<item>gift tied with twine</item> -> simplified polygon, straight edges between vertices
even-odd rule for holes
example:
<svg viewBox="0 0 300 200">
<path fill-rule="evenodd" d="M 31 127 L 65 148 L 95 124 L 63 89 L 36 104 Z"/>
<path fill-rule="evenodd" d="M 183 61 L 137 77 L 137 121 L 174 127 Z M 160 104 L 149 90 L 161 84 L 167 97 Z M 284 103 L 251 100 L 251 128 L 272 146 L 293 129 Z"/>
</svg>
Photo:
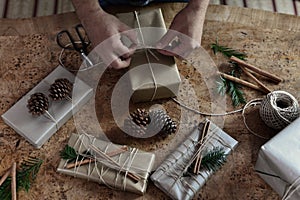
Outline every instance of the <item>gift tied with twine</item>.
<svg viewBox="0 0 300 200">
<path fill-rule="evenodd" d="M 215 128 L 213 128 L 214 130 L 210 129 L 210 121 L 206 120 L 202 128 L 198 127 L 199 135 L 196 140 L 192 135 L 185 141 L 189 141 L 189 144 L 184 143 L 184 149 L 176 149 L 175 152 L 178 152 L 183 155 L 183 160 L 170 156 L 160 168 L 167 176 L 172 177 L 173 183 L 169 185 L 168 191 L 171 191 L 173 187 L 177 184 L 181 183 L 182 187 L 186 194 L 190 194 L 189 193 L 188 189 L 183 186 L 187 186 L 195 195 L 198 191 L 195 190 L 195 186 L 191 185 L 184 177 L 188 172 L 190 167 L 193 166 L 191 174 L 193 180 L 195 180 L 199 185 L 201 184 L 196 176 L 201 176 L 206 181 L 206 177 L 201 173 L 211 173 L 207 171 L 200 170 L 201 163 L 203 152 L 208 150 L 209 144 L 213 147 L 220 146 L 214 143 L 215 140 L 221 145 L 233 151 L 233 149 L 230 144 L 227 143 L 223 138 L 219 136 Z M 174 163 L 174 158 L 176 159 Z"/>
<path fill-rule="evenodd" d="M 74 163 L 70 163 L 66 162 L 64 165 L 64 168 L 69 169 L 73 169 L 74 176 L 76 177 L 76 175 L 82 166 L 87 165 L 87 173 L 88 179 L 95 174 L 92 173 L 95 172 L 99 178 L 99 181 L 103 184 L 111 188 L 116 188 L 112 186 L 117 186 L 118 181 L 122 180 L 122 184 L 121 189 L 126 190 L 126 184 L 128 178 L 135 183 L 139 182 L 142 178 L 138 173 L 144 173 L 144 169 L 141 169 L 132 165 L 136 155 L 138 153 L 138 149 L 134 148 L 130 148 L 126 146 L 121 146 L 116 149 L 112 151 L 108 152 L 109 147 L 114 144 L 110 142 L 104 147 L 104 150 L 102 150 L 95 145 L 96 137 L 92 137 L 92 140 L 87 134 L 81 134 L 77 139 L 74 145 L 78 147 L 78 151 L 81 149 L 87 149 L 83 152 L 76 152 L 78 153 Z M 115 184 L 107 184 L 104 175 L 110 170 L 114 170 L 117 174 L 114 179 Z M 118 162 L 122 153 L 128 152 L 128 157 L 126 157 L 125 161 L 121 163 Z M 86 144 L 84 143 L 82 137 L 88 137 L 90 141 Z"/>
<path fill-rule="evenodd" d="M 293 121 L 300 116 L 300 110 L 298 101 L 292 95 L 285 91 L 272 91 L 254 76 L 252 73 L 253 72 L 265 77 L 276 83 L 282 82 L 282 79 L 266 71 L 260 69 L 233 56 L 230 59 L 238 64 L 246 75 L 250 77 L 257 85 L 251 83 L 247 81 L 229 75 L 221 72 L 218 72 L 219 75 L 227 79 L 242 85 L 262 92 L 268 95 L 262 98 L 253 99 L 246 103 L 244 107 L 240 109 L 228 112 L 222 113 L 205 113 L 194 109 L 187 106 L 181 102 L 174 98 L 173 99 L 176 103 L 185 108 L 197 114 L 208 116 L 223 116 L 237 113 L 242 111 L 243 120 L 246 127 L 251 133 L 258 137 L 265 139 L 270 139 L 263 136 L 250 129 L 246 122 L 245 112 L 249 107 L 260 106 L 259 112 L 262 120 L 265 124 L 271 128 L 279 130 L 287 126 Z"/>
</svg>

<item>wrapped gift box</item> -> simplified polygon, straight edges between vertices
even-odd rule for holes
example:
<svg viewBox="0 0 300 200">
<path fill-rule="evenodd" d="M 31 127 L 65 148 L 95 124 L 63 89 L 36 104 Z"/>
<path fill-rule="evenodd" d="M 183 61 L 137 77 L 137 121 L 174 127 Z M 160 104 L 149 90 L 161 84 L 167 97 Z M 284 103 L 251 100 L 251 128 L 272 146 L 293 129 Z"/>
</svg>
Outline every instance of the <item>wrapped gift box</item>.
<svg viewBox="0 0 300 200">
<path fill-rule="evenodd" d="M 173 57 L 163 55 L 159 53 L 154 49 L 148 49 L 148 47 L 154 47 L 161 37 L 166 33 L 166 29 L 163 17 L 160 9 L 156 9 L 154 10 L 148 10 L 126 13 L 121 13 L 117 15 L 119 19 L 132 28 L 137 28 L 137 32 L 139 40 L 142 44 L 143 48 L 138 48 L 132 58 L 129 70 L 129 80 L 133 94 L 131 98 L 133 102 L 141 102 L 164 98 L 173 97 L 177 95 L 181 81 L 179 73 Z M 125 39 L 123 43 L 127 43 Z"/>
<path fill-rule="evenodd" d="M 146 190 L 148 178 L 153 166 L 155 159 L 155 155 L 151 153 L 145 152 L 135 148 L 128 147 L 128 150 L 116 155 L 111 157 L 120 167 L 121 165 L 125 173 L 121 173 L 119 169 L 114 168 L 111 164 L 106 162 L 106 160 L 99 159 L 98 158 L 96 162 L 92 162 L 86 165 L 80 165 L 74 168 L 69 169 L 65 168 L 69 161 L 62 159 L 58 167 L 57 171 L 65 174 L 89 180 L 103 184 L 116 189 L 133 192 L 139 194 L 144 194 Z M 76 152 L 81 153 L 89 151 L 91 144 L 96 147 L 100 150 L 108 155 L 110 151 L 111 152 L 115 152 L 119 150 L 123 146 L 104 141 L 98 139 L 93 136 L 85 134 L 72 134 L 69 140 L 68 145 L 74 148 Z M 128 173 L 130 172 L 134 174 L 139 177 L 138 182 L 128 177 Z"/>
<path fill-rule="evenodd" d="M 49 99 L 49 103 L 50 101 L 48 113 L 54 118 L 56 122 L 50 119 L 45 114 L 40 116 L 32 116 L 28 111 L 27 102 L 32 93 L 41 92 L 47 95 L 51 84 L 58 78 L 67 78 L 69 81 L 74 82 L 75 76 L 64 68 L 59 66 L 52 72 L 30 91 L 24 96 L 16 103 L 6 112 L 2 116 L 3 120 L 17 132 L 33 145 L 37 148 L 39 148 L 62 126 L 65 122 L 71 118 L 73 114 L 81 108 L 91 97 L 93 93 L 93 89 L 89 86 L 80 80 L 76 78 L 76 83 L 73 90 L 72 96 L 72 100 L 68 99 L 59 101 L 53 101 Z"/>
<path fill-rule="evenodd" d="M 158 168 L 152 175 L 151 178 L 155 185 L 163 191 L 173 199 L 182 200 L 192 199 L 194 196 L 201 188 L 212 174 L 214 172 L 202 169 L 198 175 L 189 173 L 188 177 L 184 175 L 184 169 L 189 161 L 193 156 L 196 149 L 196 145 L 200 139 L 203 126 L 202 122 L 198 127 L 196 127 L 184 142 L 172 153 L 168 157 Z M 208 140 L 205 144 L 203 151 L 208 151 L 213 149 L 217 147 L 222 147 L 226 155 L 228 154 L 237 146 L 238 142 L 231 137 L 210 121 L 210 125 L 207 136 Z"/>
<path fill-rule="evenodd" d="M 300 199 L 300 135 L 300 117 L 275 136 L 265 144 L 261 147 L 256 164 L 255 168 L 261 178 L 263 178 L 283 199 L 296 200 Z"/>
</svg>

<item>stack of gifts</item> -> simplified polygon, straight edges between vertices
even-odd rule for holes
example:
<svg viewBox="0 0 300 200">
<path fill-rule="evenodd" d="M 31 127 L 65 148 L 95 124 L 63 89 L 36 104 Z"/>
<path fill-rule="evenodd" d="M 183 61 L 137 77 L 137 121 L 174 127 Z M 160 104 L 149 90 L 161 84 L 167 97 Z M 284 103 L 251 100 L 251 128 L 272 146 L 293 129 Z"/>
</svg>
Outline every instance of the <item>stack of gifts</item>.
<svg viewBox="0 0 300 200">
<path fill-rule="evenodd" d="M 17 132 L 33 145 L 37 148 L 40 148 L 61 126 L 69 120 L 75 112 L 79 110 L 92 96 L 93 92 L 92 88 L 79 79 L 75 79 L 75 76 L 64 68 L 59 66 L 47 76 L 43 80 L 24 96 L 5 113 L 2 116 L 3 120 Z"/>
<path fill-rule="evenodd" d="M 192 199 L 194 196 L 201 188 L 212 174 L 216 170 L 220 167 L 221 163 L 230 152 L 237 146 L 238 142 L 224 132 L 214 124 L 208 120 L 203 123 L 199 124 L 184 142 L 171 154 L 168 157 L 158 168 L 152 175 L 151 178 L 155 185 L 173 199 L 183 200 L 186 199 Z M 215 152 L 215 155 L 222 153 L 222 158 L 220 158 L 219 162 L 213 163 L 208 163 L 205 155 L 209 155 L 209 152 Z M 206 167 L 202 167 L 206 165 Z"/>
<path fill-rule="evenodd" d="M 300 118 L 298 118 L 274 137 L 261 147 L 258 158 L 255 168 L 261 178 L 263 178 L 283 199 L 296 200 L 300 200 L 300 161 L 299 157 L 300 153 Z"/>
<path fill-rule="evenodd" d="M 103 184 L 113 188 L 131 192 L 138 194 L 144 194 L 147 187 L 147 181 L 155 160 L 155 155 L 151 153 L 145 152 L 135 148 L 114 144 L 110 142 L 100 140 L 91 135 L 83 134 L 72 134 L 68 143 L 68 148 L 72 149 L 76 154 L 75 159 L 71 160 L 64 157 L 60 162 L 57 171 L 69 175 L 89 180 Z"/>
<path fill-rule="evenodd" d="M 137 30 L 139 41 L 141 42 L 132 58 L 128 74 L 131 89 L 133 93 L 131 98 L 133 102 L 151 101 L 157 99 L 173 97 L 177 95 L 181 81 L 179 73 L 173 57 L 163 55 L 157 52 L 154 48 L 159 39 L 166 33 L 166 29 L 163 17 L 160 9 L 149 10 L 127 13 L 122 13 L 117 15 L 118 18 L 130 27 L 138 29 Z M 125 39 L 123 43 L 126 43 Z"/>
</svg>

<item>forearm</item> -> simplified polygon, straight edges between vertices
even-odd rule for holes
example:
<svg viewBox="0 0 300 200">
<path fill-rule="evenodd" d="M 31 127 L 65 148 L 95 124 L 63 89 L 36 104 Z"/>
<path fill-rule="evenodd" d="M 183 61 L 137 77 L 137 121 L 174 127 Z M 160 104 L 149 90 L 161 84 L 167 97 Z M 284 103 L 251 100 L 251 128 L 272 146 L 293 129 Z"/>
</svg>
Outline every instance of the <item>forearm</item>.
<svg viewBox="0 0 300 200">
<path fill-rule="evenodd" d="M 97 13 L 102 12 L 104 13 L 103 9 L 101 8 L 98 2 L 98 0 L 72 0 L 73 5 L 75 9 L 77 15 L 79 19 L 84 20 L 90 18 L 90 17 L 93 13 Z"/>
<path fill-rule="evenodd" d="M 196 15 L 203 17 L 204 19 L 206 11 L 209 4 L 209 0 L 190 0 L 187 6 L 188 7 L 189 7 L 192 12 L 195 12 L 190 14 L 198 14 Z"/>
</svg>

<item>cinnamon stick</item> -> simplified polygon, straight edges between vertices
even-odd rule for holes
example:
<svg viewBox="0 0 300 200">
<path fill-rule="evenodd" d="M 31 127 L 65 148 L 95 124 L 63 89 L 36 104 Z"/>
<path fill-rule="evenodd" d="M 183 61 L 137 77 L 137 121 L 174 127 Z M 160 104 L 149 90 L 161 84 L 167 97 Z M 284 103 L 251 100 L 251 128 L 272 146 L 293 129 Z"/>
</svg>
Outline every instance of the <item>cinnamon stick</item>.
<svg viewBox="0 0 300 200">
<path fill-rule="evenodd" d="M 109 157 L 113 157 L 120 154 L 121 153 L 126 152 L 124 151 L 128 151 L 128 146 L 122 146 L 122 147 L 114 151 L 108 152 L 106 153 Z"/>
<path fill-rule="evenodd" d="M 199 146 L 199 148 L 200 151 L 197 152 L 195 163 L 193 171 L 194 174 L 198 174 L 200 171 L 201 164 L 202 160 L 202 154 L 201 154 L 202 152 L 200 149 L 203 145 L 205 140 L 203 139 L 205 138 L 207 134 L 209 129 L 210 121 L 206 121 L 202 130 Z"/>
<path fill-rule="evenodd" d="M 268 93 L 269 93 L 272 91 L 267 87 L 252 74 L 248 71 L 248 69 L 243 66 L 241 66 L 241 68 L 246 75 L 247 75 L 254 81 L 263 89 Z"/>
<path fill-rule="evenodd" d="M 266 91 L 260 87 L 251 83 L 238 78 L 227 74 L 221 72 L 217 72 L 218 74 L 227 79 L 240 84 L 247 87 L 260 91 L 266 94 Z"/>
<path fill-rule="evenodd" d="M 11 178 L 12 176 L 11 186 L 12 200 L 17 200 L 17 195 L 16 180 L 16 162 L 14 162 L 11 169 Z"/>
<path fill-rule="evenodd" d="M 267 77 L 276 83 L 278 83 L 282 81 L 282 79 L 275 75 L 263 70 L 256 67 L 250 64 L 249 64 L 242 60 L 234 56 L 231 56 L 230 60 L 231 60 L 257 73 L 266 77 Z"/>
<path fill-rule="evenodd" d="M 11 168 L 10 167 L 2 177 L 1 176 L 0 183 L 0 187 L 3 183 L 7 178 L 11 172 Z"/>
</svg>

